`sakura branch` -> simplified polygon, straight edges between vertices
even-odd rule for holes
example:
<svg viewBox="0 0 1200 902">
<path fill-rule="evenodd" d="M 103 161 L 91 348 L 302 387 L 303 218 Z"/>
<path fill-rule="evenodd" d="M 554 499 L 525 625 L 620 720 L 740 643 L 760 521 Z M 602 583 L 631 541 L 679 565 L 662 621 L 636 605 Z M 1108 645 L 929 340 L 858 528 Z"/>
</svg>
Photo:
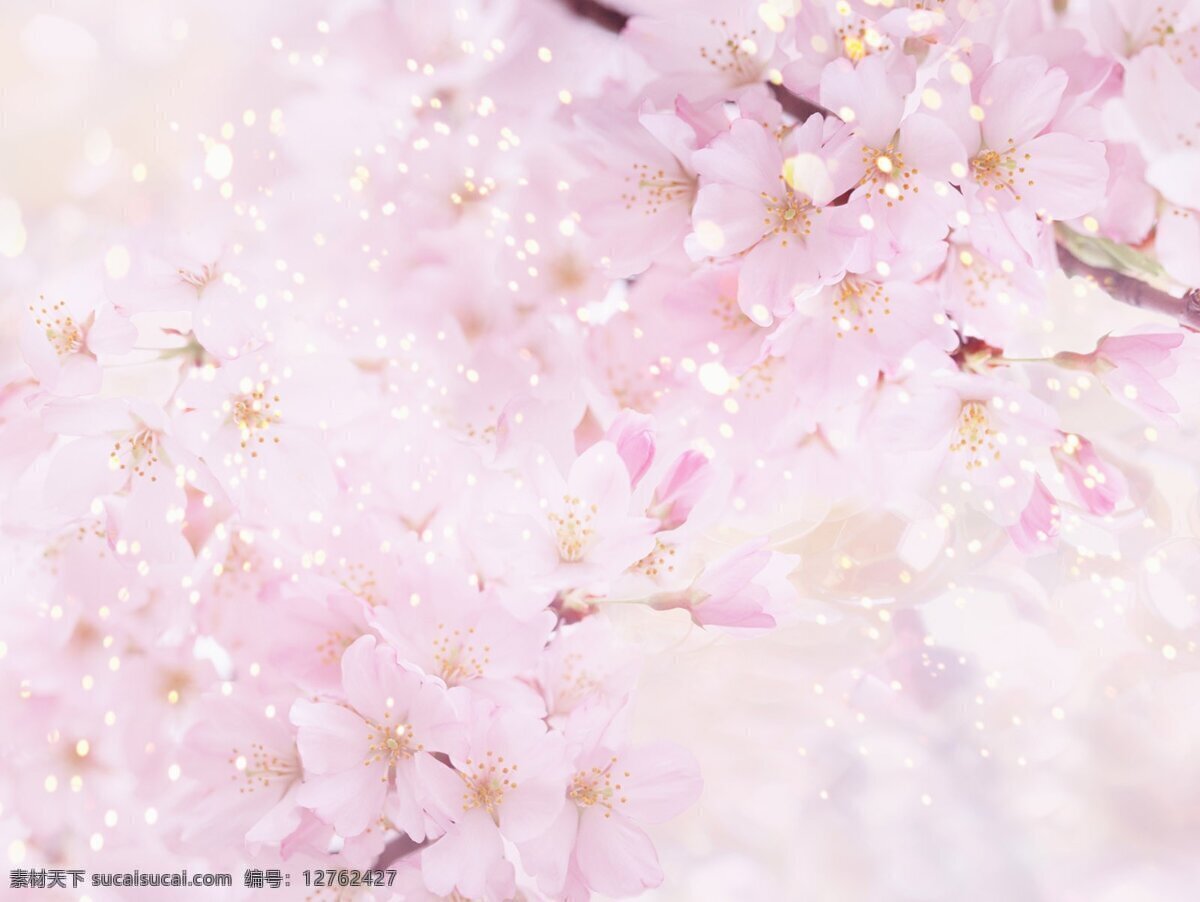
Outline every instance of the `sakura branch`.
<svg viewBox="0 0 1200 902">
<path fill-rule="evenodd" d="M 1126 250 L 1119 258 L 1113 253 L 1113 244 L 1090 241 L 1064 229 L 1059 231 L 1058 252 L 1059 264 L 1067 275 L 1087 279 L 1115 300 L 1170 316 L 1192 331 L 1200 330 L 1200 289 L 1170 289 L 1152 284 L 1150 279 L 1156 279 L 1161 285 L 1163 271 L 1146 258 Z M 1087 262 L 1088 257 L 1101 259 L 1109 265 L 1097 265 Z M 1129 260 L 1131 256 L 1136 258 L 1136 262 L 1123 263 L 1122 259 Z"/>
</svg>

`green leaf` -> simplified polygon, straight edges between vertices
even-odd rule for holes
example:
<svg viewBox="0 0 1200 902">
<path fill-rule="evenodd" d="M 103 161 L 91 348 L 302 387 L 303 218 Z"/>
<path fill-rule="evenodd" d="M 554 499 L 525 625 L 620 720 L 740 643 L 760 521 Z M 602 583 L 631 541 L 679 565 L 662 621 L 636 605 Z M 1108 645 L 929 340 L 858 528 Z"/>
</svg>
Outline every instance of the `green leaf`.
<svg viewBox="0 0 1200 902">
<path fill-rule="evenodd" d="M 1164 290 L 1179 289 L 1169 277 L 1159 262 L 1151 256 L 1128 246 L 1100 236 L 1083 235 L 1058 223 L 1055 228 L 1059 243 L 1078 259 L 1087 265 L 1110 270 L 1135 278 Z"/>
</svg>

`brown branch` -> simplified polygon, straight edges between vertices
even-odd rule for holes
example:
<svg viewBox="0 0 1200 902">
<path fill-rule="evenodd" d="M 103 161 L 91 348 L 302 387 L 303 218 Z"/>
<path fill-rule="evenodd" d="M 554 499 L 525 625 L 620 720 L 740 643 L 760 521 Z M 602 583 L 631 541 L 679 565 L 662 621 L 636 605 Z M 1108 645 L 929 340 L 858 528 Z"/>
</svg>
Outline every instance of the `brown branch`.
<svg viewBox="0 0 1200 902">
<path fill-rule="evenodd" d="M 613 33 L 621 33 L 631 17 L 594 0 L 560 0 L 576 16 L 592 22 L 602 28 Z M 832 112 L 817 104 L 798 96 L 782 85 L 772 83 L 768 85 L 774 96 L 785 112 L 802 121 L 815 114 L 836 118 Z"/>
<path fill-rule="evenodd" d="M 424 847 L 425 843 L 417 843 L 405 834 L 401 834 L 386 845 L 377 858 L 376 867 L 380 869 L 394 867 L 400 860 Z"/>
<path fill-rule="evenodd" d="M 1111 270 L 1093 266 L 1082 261 L 1060 243 L 1057 248 L 1060 266 L 1070 276 L 1083 277 L 1095 283 L 1115 300 L 1125 304 L 1150 310 L 1171 316 L 1184 327 L 1196 331 L 1200 331 L 1200 289 L 1193 289 L 1180 296 L 1173 295 L 1136 278 Z"/>
<path fill-rule="evenodd" d="M 829 118 L 838 118 L 830 111 L 824 107 L 803 98 L 793 93 L 781 84 L 771 83 L 769 86 L 775 98 L 787 113 L 802 121 L 816 113 Z"/>
<path fill-rule="evenodd" d="M 575 15 L 593 22 L 604 29 L 614 33 L 618 33 L 623 30 L 628 21 L 629 16 L 593 0 L 560 0 Z"/>
</svg>

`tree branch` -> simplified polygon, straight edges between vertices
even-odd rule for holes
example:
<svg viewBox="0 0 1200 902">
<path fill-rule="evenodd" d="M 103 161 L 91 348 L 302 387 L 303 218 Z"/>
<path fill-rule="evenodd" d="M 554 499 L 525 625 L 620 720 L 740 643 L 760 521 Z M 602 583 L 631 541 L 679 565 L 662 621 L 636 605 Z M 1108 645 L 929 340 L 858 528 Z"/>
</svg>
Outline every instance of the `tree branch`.
<svg viewBox="0 0 1200 902">
<path fill-rule="evenodd" d="M 400 860 L 424 847 L 425 843 L 416 843 L 404 833 L 386 845 L 378 857 L 375 868 L 387 868 L 394 867 Z"/>
<path fill-rule="evenodd" d="M 560 0 L 568 9 L 577 16 L 593 22 L 606 30 L 615 33 L 622 31 L 628 21 L 629 16 L 593 0 Z"/>
<path fill-rule="evenodd" d="M 1083 262 L 1060 242 L 1057 247 L 1060 266 L 1070 276 L 1083 277 L 1095 283 L 1114 299 L 1122 303 L 1173 316 L 1183 327 L 1200 332 L 1200 289 L 1194 289 L 1178 296 L 1157 288 L 1135 277 Z"/>
</svg>

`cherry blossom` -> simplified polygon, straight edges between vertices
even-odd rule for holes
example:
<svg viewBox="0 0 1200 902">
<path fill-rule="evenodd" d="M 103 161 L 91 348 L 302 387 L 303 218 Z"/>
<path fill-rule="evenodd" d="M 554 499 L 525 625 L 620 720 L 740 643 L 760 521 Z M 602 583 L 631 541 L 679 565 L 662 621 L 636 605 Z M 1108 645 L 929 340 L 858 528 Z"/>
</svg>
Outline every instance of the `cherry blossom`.
<svg viewBox="0 0 1200 902">
<path fill-rule="evenodd" d="M 1143 410 L 1160 415 L 1168 415 L 1179 411 L 1179 403 L 1161 383 L 1175 372 L 1178 363 L 1171 356 L 1170 351 L 1181 346 L 1185 336 L 1177 333 L 1147 334 L 1103 337 L 1093 352 L 1086 354 L 1062 351 L 1054 360 L 1068 367 L 1085 369 L 1096 373 L 1115 398 Z"/>
<path fill-rule="evenodd" d="M 844 138 L 826 136 L 826 120 L 817 114 L 789 131 L 781 142 L 763 124 L 745 119 L 734 120 L 729 130 L 693 156 L 702 181 L 693 210 L 693 232 L 689 239 L 692 256 L 726 257 L 746 253 L 739 275 L 739 304 L 756 322 L 768 321 L 771 313 L 783 312 L 805 285 L 835 280 L 845 269 L 860 229 L 854 205 L 835 207 L 830 203 L 851 187 L 857 178 L 849 158 L 855 150 Z"/>
<path fill-rule="evenodd" d="M 396 874 L 389 886 L 304 888 L 326 898 L 421 899 L 1045 899 L 1192 898 L 1196 785 L 1200 502 L 1195 486 L 1200 260 L 1200 8 L 1194 0 L 764 0 L 464 0 L 451 4 L 198 2 L 96 5 L 5 3 L 4 148 L 0 149 L 0 469 L 0 756 L 0 842 L 14 878 L 52 868 L 289 874 L 349 869 Z"/>
<path fill-rule="evenodd" d="M 567 803 L 544 836 L 521 847 L 523 858 L 539 877 L 539 884 L 545 891 L 571 899 L 589 897 L 590 890 L 617 897 L 636 895 L 645 888 L 659 886 L 663 877 L 652 842 L 639 824 L 653 824 L 671 818 L 690 805 L 700 793 L 701 783 L 696 762 L 686 750 L 665 744 L 637 747 L 616 744 L 619 728 L 608 726 L 593 712 L 582 711 L 565 726 L 566 741 L 574 747 L 575 765 L 567 791 Z"/>
<path fill-rule="evenodd" d="M 970 190 L 970 195 L 984 210 L 1001 212 L 1020 210 L 1030 216 L 1040 213 L 1054 219 L 1072 219 L 1089 213 L 1101 203 L 1107 171 L 1102 144 L 1057 127 L 1055 121 L 1068 81 L 1068 75 L 1035 57 L 1017 57 L 999 61 L 982 73 L 975 73 L 962 61 L 948 66 L 949 75 L 938 80 L 938 89 L 945 97 L 946 121 L 956 135 L 962 154 L 952 175 L 955 182 Z"/>
<path fill-rule="evenodd" d="M 100 354 L 119 355 L 132 348 L 137 330 L 113 305 L 92 295 L 60 297 L 42 292 L 30 305 L 21 330 L 21 351 L 29 367 L 46 391 L 65 397 L 95 394 L 101 388 L 102 371 L 97 359 Z"/>
<path fill-rule="evenodd" d="M 348 648 L 342 658 L 344 701 L 309 701 L 301 698 L 293 704 L 290 717 L 297 728 L 296 743 L 304 770 L 304 784 L 295 797 L 299 803 L 314 810 L 343 836 L 354 837 L 384 816 L 418 840 L 425 837 L 428 822 L 420 798 L 416 773 L 421 761 L 452 747 L 460 720 L 445 687 L 401 666 L 393 649 L 378 645 L 372 636 L 364 636 Z"/>
<path fill-rule="evenodd" d="M 534 838 L 551 823 L 565 803 L 564 789 L 566 765 L 561 735 L 549 733 L 537 719 L 524 717 L 514 711 L 496 711 L 476 719 L 464 749 L 450 755 L 452 767 L 426 755 L 418 761 L 418 775 L 436 807 L 437 816 L 446 822 L 446 835 L 420 853 L 427 888 L 444 896 L 456 889 L 469 896 L 484 896 L 491 885 L 511 886 L 513 867 L 504 860 L 503 838 L 517 843 Z"/>
</svg>

